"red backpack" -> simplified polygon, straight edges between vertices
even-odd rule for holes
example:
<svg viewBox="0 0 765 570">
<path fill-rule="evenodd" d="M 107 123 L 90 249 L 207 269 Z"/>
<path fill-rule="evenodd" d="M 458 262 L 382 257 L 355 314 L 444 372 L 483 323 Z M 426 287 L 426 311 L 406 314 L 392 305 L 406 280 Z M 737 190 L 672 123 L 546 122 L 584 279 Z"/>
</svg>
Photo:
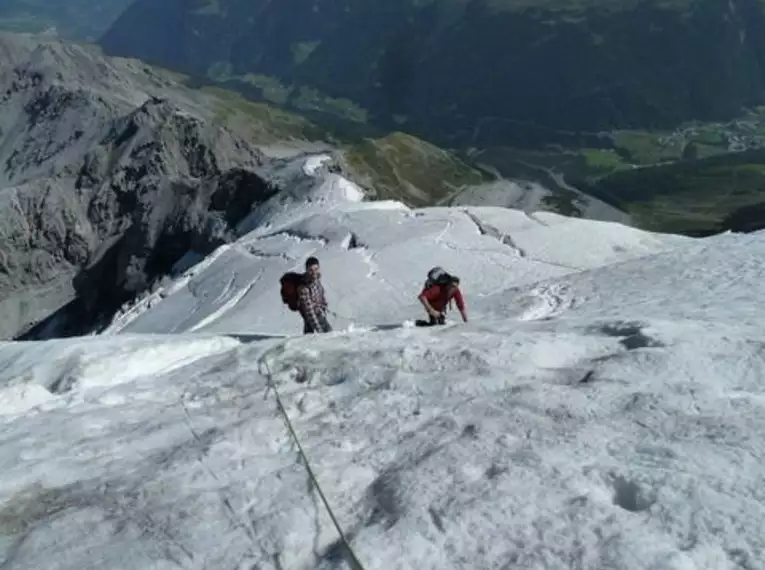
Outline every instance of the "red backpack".
<svg viewBox="0 0 765 570">
<path fill-rule="evenodd" d="M 280 278 L 281 290 L 281 297 L 284 304 L 292 311 L 298 311 L 298 286 L 303 283 L 303 274 L 292 272 L 287 272 Z"/>
</svg>

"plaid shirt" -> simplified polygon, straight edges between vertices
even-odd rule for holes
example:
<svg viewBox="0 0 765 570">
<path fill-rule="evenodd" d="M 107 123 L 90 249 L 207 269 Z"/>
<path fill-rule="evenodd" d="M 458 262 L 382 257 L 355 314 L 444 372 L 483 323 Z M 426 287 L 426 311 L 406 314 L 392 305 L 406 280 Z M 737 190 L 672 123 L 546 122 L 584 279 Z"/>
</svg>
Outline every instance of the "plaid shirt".
<svg viewBox="0 0 765 570">
<path fill-rule="evenodd" d="M 324 288 L 319 279 L 298 287 L 298 306 L 301 313 L 307 321 L 313 330 L 320 331 L 324 329 L 319 319 L 319 315 L 323 316 L 327 309 L 327 305 Z"/>
</svg>

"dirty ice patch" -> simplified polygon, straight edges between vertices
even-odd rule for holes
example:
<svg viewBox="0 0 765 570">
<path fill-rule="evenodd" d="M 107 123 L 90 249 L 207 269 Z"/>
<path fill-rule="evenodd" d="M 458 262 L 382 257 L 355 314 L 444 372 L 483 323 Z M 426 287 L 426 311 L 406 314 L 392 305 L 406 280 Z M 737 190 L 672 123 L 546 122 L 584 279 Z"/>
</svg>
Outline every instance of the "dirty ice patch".
<svg viewBox="0 0 765 570">
<path fill-rule="evenodd" d="M 328 203 L 339 204 L 360 202 L 364 200 L 365 195 L 362 189 L 354 183 L 341 176 L 333 174 L 328 174 L 316 192 L 316 201 L 320 203 Z"/>
<path fill-rule="evenodd" d="M 306 175 L 310 176 L 314 176 L 321 167 L 327 162 L 331 160 L 331 156 L 327 155 L 317 155 L 315 156 L 311 156 L 305 160 L 303 167 L 303 171 Z"/>
</svg>

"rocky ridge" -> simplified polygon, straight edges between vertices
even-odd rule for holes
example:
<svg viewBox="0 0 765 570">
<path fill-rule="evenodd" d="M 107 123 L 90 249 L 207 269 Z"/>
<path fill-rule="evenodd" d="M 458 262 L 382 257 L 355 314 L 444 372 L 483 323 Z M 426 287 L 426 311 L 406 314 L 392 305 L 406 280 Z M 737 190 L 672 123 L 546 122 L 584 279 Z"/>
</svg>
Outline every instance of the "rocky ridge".
<svg viewBox="0 0 765 570">
<path fill-rule="evenodd" d="M 0 34 L 0 291 L 0 338 L 81 333 L 92 329 L 122 303 L 148 287 L 190 249 L 204 255 L 233 237 L 234 227 L 257 204 L 279 191 L 267 174 L 273 162 L 256 144 L 213 121 L 215 109 L 211 95 L 186 89 L 173 78 L 134 60 L 105 58 L 96 49 L 14 34 Z"/>
</svg>

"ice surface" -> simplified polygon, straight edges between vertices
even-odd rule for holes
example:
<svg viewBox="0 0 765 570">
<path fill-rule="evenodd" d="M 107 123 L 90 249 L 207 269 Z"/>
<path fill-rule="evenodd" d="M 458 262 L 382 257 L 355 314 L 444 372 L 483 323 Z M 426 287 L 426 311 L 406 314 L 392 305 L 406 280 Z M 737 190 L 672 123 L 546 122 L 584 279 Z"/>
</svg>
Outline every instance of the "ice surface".
<svg viewBox="0 0 765 570">
<path fill-rule="evenodd" d="M 9 569 L 312 569 L 349 568 L 341 543 L 276 404 L 277 393 L 333 513 L 364 569 L 611 570 L 728 570 L 765 568 L 765 333 L 759 308 L 765 293 L 765 233 L 718 236 L 701 240 L 655 235 L 612 224 L 487 208 L 409 210 L 335 198 L 319 207 L 320 188 L 335 188 L 325 174 L 306 168 L 319 178 L 282 211 L 272 204 L 270 227 L 259 225 L 118 317 L 109 334 L 47 343 L 0 343 L 0 562 Z M 298 319 L 279 304 L 279 273 L 299 266 L 310 253 L 320 256 L 332 308 L 352 320 L 354 331 L 337 317 L 336 333 L 301 336 Z M 442 265 L 463 277 L 471 322 L 430 330 L 401 325 L 421 314 L 413 299 L 431 265 Z"/>
<path fill-rule="evenodd" d="M 305 259 L 313 254 L 319 258 L 335 328 L 385 326 L 424 316 L 422 308 L 416 299 L 429 268 L 437 264 L 460 276 L 470 309 L 489 314 L 495 311 L 493 295 L 511 288 L 664 251 L 693 242 L 690 238 L 653 234 L 616 223 L 588 221 L 544 213 L 527 214 L 520 211 L 496 207 L 451 208 L 437 207 L 412 210 L 397 202 L 364 202 L 362 190 L 341 176 L 319 171 L 327 156 L 317 155 L 287 163 L 280 175 L 294 188 L 289 194 L 280 194 L 259 208 L 241 225 L 242 238 L 181 275 L 175 282 L 117 316 L 107 332 L 162 333 L 187 331 L 225 333 L 295 334 L 302 331 L 300 320 L 280 303 L 278 278 L 286 271 L 302 269 Z"/>
</svg>

